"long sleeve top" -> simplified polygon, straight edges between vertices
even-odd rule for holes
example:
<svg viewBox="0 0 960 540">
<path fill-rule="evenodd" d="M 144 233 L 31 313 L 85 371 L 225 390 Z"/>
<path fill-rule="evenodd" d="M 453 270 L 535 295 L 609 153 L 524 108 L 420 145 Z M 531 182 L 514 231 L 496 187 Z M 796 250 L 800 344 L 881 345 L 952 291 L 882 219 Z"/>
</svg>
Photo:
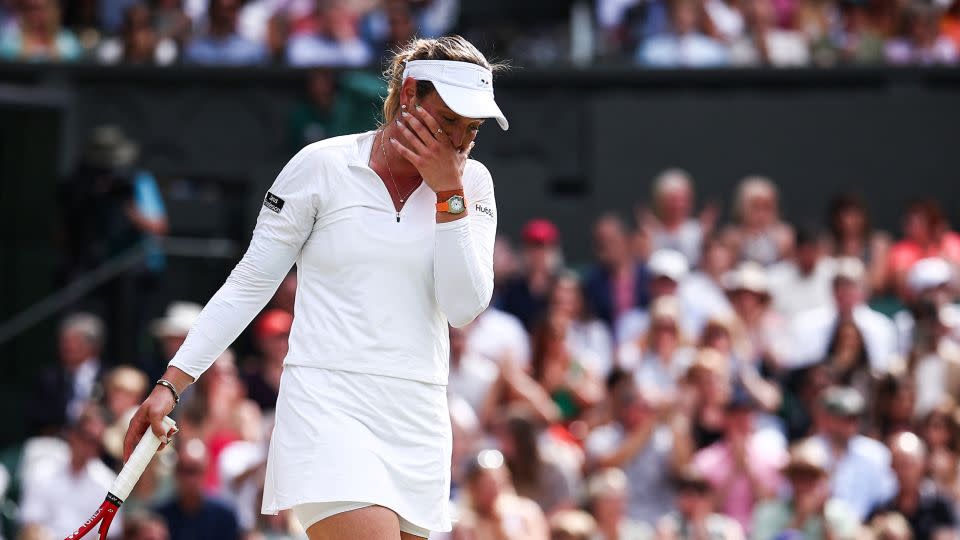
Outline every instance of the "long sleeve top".
<svg viewBox="0 0 960 540">
<path fill-rule="evenodd" d="M 493 249 L 497 219 L 492 179 L 484 165 L 469 159 L 462 178 L 469 216 L 448 223 L 435 222 L 435 194 L 423 183 L 411 194 L 398 216 L 384 182 L 367 164 L 377 139 L 374 131 L 329 139 L 307 146 L 289 161 L 267 192 L 247 252 L 203 310 L 171 364 L 196 378 L 205 371 L 263 308 L 293 264 L 297 264 L 298 278 L 295 312 L 285 363 L 404 378 L 435 384 L 447 384 L 449 348 L 447 323 L 457 327 L 470 323 L 489 303 L 493 287 Z"/>
</svg>

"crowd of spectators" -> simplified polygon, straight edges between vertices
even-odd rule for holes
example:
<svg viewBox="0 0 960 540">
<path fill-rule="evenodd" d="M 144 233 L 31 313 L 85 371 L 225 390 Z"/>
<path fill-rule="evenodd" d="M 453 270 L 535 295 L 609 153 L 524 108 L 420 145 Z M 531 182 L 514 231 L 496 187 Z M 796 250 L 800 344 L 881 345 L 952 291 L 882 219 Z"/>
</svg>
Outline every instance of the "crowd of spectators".
<svg viewBox="0 0 960 540">
<path fill-rule="evenodd" d="M 960 0 L 526 0 L 525 13 L 549 12 L 552 16 L 512 18 L 496 10 L 477 20 L 462 21 L 460 15 L 473 7 L 458 0 L 0 0 L 0 60 L 85 61 L 102 64 L 172 65 L 177 63 L 227 66 L 272 65 L 340 67 L 380 67 L 392 48 L 416 36 L 433 37 L 456 31 L 521 64 L 561 63 L 586 58 L 632 63 L 645 67 L 801 66 L 864 65 L 943 65 L 960 63 Z M 491 4 L 505 11 L 522 7 L 498 2 Z M 588 24 L 576 24 L 578 13 L 587 13 Z M 587 42 L 586 54 L 571 44 Z"/>
<path fill-rule="evenodd" d="M 630 220 L 612 213 L 596 217 L 593 230 L 594 260 L 572 269 L 565 264 L 563 231 L 548 219 L 530 219 L 515 246 L 507 236 L 497 239 L 493 304 L 466 328 L 450 328 L 449 399 L 453 435 L 451 507 L 455 516 L 455 531 L 430 537 L 461 540 L 822 539 L 954 539 L 960 537 L 960 408 L 960 312 L 956 304 L 960 240 L 935 202 L 920 199 L 905 206 L 899 239 L 871 228 L 865 201 L 850 193 L 833 197 L 822 226 L 790 224 L 780 216 L 777 186 L 767 177 L 745 177 L 735 194 L 731 223 L 720 222 L 718 208 L 708 203 L 697 213 L 693 177 L 674 168 L 653 179 L 653 190 Z M 175 412 L 180 430 L 171 446 L 159 454 L 126 502 L 114 532 L 123 540 L 254 539 L 305 538 L 291 514 L 259 515 L 264 468 L 296 294 L 296 272 L 291 272 L 235 350 L 227 350 L 187 393 Z M 28 407 L 32 436 L 24 442 L 16 470 L 0 471 L 0 494 L 13 477 L 19 539 L 61 538 L 90 514 L 118 469 L 122 438 L 131 413 L 182 342 L 201 305 L 177 300 L 149 327 L 156 344 L 155 356 L 126 364 L 103 356 L 111 328 L 93 313 L 70 313 L 59 328 L 59 360 L 46 369 Z"/>
</svg>

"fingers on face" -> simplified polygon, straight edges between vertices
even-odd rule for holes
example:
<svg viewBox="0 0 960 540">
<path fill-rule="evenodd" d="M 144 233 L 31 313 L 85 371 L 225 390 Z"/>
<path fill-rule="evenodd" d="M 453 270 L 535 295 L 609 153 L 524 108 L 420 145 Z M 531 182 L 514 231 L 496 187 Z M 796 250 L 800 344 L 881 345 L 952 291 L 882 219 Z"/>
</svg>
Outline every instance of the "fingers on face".
<svg viewBox="0 0 960 540">
<path fill-rule="evenodd" d="M 426 143 L 419 134 L 415 131 L 406 122 L 396 121 L 400 134 L 407 143 L 407 146 L 416 153 L 424 153 L 427 149 Z"/>
<path fill-rule="evenodd" d="M 417 118 L 425 125 L 430 134 L 436 134 L 441 129 L 438 123 L 428 111 L 418 105 L 414 107 L 414 112 Z"/>
<path fill-rule="evenodd" d="M 398 153 L 405 159 L 418 168 L 421 162 L 419 155 L 405 146 L 396 139 L 390 138 L 390 142 Z"/>
</svg>

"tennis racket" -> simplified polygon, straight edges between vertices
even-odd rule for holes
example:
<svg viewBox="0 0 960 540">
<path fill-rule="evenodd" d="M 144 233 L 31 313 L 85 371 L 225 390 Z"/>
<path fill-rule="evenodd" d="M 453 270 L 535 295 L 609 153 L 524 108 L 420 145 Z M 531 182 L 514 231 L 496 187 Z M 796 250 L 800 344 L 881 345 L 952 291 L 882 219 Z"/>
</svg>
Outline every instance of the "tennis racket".
<svg viewBox="0 0 960 540">
<path fill-rule="evenodd" d="M 110 526 L 123 502 L 127 497 L 162 443 L 149 427 L 137 445 L 115 480 L 104 501 L 96 511 L 79 529 L 67 536 L 65 540 L 80 540 L 99 523 L 98 535 L 100 540 L 105 539 Z M 166 416 L 163 421 L 164 431 L 168 433 L 175 426 L 175 422 Z"/>
</svg>

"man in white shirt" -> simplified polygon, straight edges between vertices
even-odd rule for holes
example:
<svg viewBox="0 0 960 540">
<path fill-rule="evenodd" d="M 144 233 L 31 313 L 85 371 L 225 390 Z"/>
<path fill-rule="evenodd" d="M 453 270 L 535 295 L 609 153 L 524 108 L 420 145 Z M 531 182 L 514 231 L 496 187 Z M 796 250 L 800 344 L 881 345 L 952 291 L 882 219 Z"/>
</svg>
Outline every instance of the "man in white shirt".
<svg viewBox="0 0 960 540">
<path fill-rule="evenodd" d="M 450 395 L 458 396 L 466 401 L 475 413 L 479 413 L 491 388 L 499 375 L 499 366 L 495 361 L 472 350 L 465 329 L 451 327 L 449 336 L 450 344 L 450 363 L 447 388 Z"/>
<path fill-rule="evenodd" d="M 837 258 L 833 286 L 834 305 L 811 309 L 797 315 L 792 322 L 793 353 L 786 361 L 794 368 L 808 366 L 822 361 L 826 356 L 837 327 L 842 320 L 851 320 L 861 334 L 871 369 L 879 372 L 888 369 L 890 361 L 897 351 L 897 335 L 893 323 L 889 318 L 866 305 L 864 286 L 865 271 L 861 260 L 850 257 Z"/>
<path fill-rule="evenodd" d="M 530 355 L 530 345 L 528 335 L 521 321 L 516 316 L 491 306 L 486 309 L 467 327 L 466 340 L 467 349 L 498 364 L 507 359 L 525 370 L 529 367 Z"/>
<path fill-rule="evenodd" d="M 650 277 L 650 306 L 658 298 L 676 295 L 689 274 L 689 265 L 685 255 L 673 249 L 660 249 L 653 252 L 648 261 L 647 266 Z M 635 340 L 648 331 L 650 323 L 649 309 L 633 308 L 616 319 L 615 333 L 618 343 L 623 343 Z M 679 323 L 682 331 L 687 336 L 692 336 L 698 330 L 695 318 L 688 315 L 687 305 L 682 303 Z"/>
<path fill-rule="evenodd" d="M 43 528 L 51 537 L 60 538 L 66 537 L 91 516 L 103 499 L 116 476 L 99 458 L 105 424 L 99 410 L 88 406 L 68 428 L 66 437 L 70 452 L 69 459 L 61 465 L 52 469 L 47 474 L 31 476 L 31 481 L 23 486 L 23 495 L 20 516 L 21 525 Z M 124 526 L 115 522 L 108 537 L 118 537 Z"/>
<path fill-rule="evenodd" d="M 832 284 L 835 272 L 833 258 L 825 257 L 816 232 L 808 229 L 798 228 L 795 234 L 795 254 L 793 260 L 779 262 L 769 268 L 769 280 L 774 309 L 789 319 L 804 311 L 833 305 Z"/>
<path fill-rule="evenodd" d="M 818 433 L 810 440 L 826 449 L 830 458 L 829 468 L 833 495 L 848 505 L 862 521 L 873 507 L 886 502 L 896 493 L 896 481 L 891 466 L 891 457 L 888 448 L 881 443 L 858 433 L 860 419 L 865 407 L 865 401 L 858 391 L 850 387 L 831 387 L 825 391 L 818 414 Z"/>
<path fill-rule="evenodd" d="M 97 316 L 87 313 L 77 313 L 67 317 L 60 326 L 59 339 L 59 365 L 49 366 L 41 373 L 39 384 L 33 394 L 33 402 L 28 410 L 32 434 L 55 435 L 68 423 L 76 420 L 95 389 L 101 368 L 99 358 L 104 338 L 104 324 Z"/>
</svg>

